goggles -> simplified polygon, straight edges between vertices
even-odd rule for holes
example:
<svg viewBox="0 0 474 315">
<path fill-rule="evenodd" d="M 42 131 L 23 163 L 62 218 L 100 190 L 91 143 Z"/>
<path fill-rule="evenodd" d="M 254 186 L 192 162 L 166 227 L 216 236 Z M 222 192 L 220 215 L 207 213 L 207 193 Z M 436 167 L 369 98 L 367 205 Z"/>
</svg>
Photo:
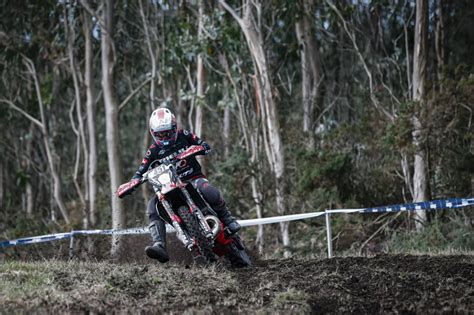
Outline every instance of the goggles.
<svg viewBox="0 0 474 315">
<path fill-rule="evenodd" d="M 167 130 L 163 131 L 159 131 L 153 132 L 154 137 L 159 140 L 171 140 L 173 137 L 175 133 L 175 131 L 173 130 Z"/>
</svg>

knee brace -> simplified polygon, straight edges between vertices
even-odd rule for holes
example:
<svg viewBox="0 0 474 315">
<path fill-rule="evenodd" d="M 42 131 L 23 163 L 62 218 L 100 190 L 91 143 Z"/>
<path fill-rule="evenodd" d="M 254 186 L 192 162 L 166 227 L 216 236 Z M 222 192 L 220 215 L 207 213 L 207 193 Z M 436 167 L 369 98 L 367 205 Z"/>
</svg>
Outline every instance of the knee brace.
<svg viewBox="0 0 474 315">
<path fill-rule="evenodd" d="M 224 203 L 224 201 L 219 190 L 210 184 L 207 180 L 203 178 L 200 178 L 195 181 L 195 188 L 199 190 L 209 204 L 214 207 L 220 205 Z"/>
</svg>

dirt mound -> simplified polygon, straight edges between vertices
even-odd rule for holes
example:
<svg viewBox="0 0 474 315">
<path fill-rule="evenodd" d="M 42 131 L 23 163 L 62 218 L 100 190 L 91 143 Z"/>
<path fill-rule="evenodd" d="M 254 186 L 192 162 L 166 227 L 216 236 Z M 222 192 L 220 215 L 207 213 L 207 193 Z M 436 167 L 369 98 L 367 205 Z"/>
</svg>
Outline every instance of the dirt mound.
<svg viewBox="0 0 474 315">
<path fill-rule="evenodd" d="M 474 309 L 474 259 L 470 256 L 437 256 L 382 255 L 371 258 L 354 257 L 317 260 L 296 261 L 291 259 L 280 261 L 268 261 L 250 271 L 248 270 L 239 272 L 239 278 L 244 286 L 263 289 L 271 297 L 271 291 L 276 292 L 291 288 L 304 294 L 312 312 L 320 313 L 347 312 L 365 313 L 406 312 L 426 313 L 453 312 L 467 312 Z M 274 281 L 273 285 L 267 288 L 262 284 Z M 250 277 L 253 273 L 258 276 Z"/>
<path fill-rule="evenodd" d="M 337 313 L 468 313 L 474 309 L 474 256 L 459 255 L 441 256 L 382 255 L 371 258 L 353 257 L 326 259 L 294 259 L 258 261 L 252 268 L 233 270 L 223 266 L 204 268 L 175 263 L 163 265 L 148 262 L 112 264 L 105 262 L 55 261 L 30 263 L 18 262 L 0 264 L 0 304 L 6 312 L 22 310 L 40 312 L 115 312 L 146 313 L 169 312 L 195 312 L 214 313 L 233 312 L 256 313 L 260 312 Z M 17 290 L 19 282 L 26 290 L 21 293 Z"/>
</svg>

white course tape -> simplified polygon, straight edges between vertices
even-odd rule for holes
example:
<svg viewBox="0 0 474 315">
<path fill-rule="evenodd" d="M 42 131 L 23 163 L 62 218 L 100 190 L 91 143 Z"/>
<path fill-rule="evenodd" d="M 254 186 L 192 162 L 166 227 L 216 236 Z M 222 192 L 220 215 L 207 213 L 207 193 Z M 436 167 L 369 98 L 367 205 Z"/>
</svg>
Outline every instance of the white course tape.
<svg viewBox="0 0 474 315">
<path fill-rule="evenodd" d="M 0 247 L 8 247 L 27 244 L 31 244 L 51 241 L 69 238 L 79 235 L 122 235 L 145 234 L 149 234 L 149 231 L 147 227 L 138 227 L 136 228 L 132 228 L 116 230 L 111 229 L 107 230 L 78 230 L 65 233 L 61 233 L 38 236 L 28 237 L 15 240 L 5 241 L 0 241 Z M 262 224 L 268 224 L 311 218 L 324 215 L 324 212 L 313 212 L 315 213 L 310 213 L 280 216 L 258 219 L 237 220 L 241 226 L 250 226 Z M 167 233 L 174 233 L 175 231 L 172 225 L 166 224 L 166 229 Z"/>
<path fill-rule="evenodd" d="M 277 223 L 304 219 L 316 217 L 320 216 L 325 214 L 325 212 L 312 212 L 314 213 L 309 213 L 289 215 L 278 216 L 258 219 L 254 219 L 240 220 L 237 221 L 242 227 L 249 226 Z"/>
<path fill-rule="evenodd" d="M 330 210 L 326 210 L 326 213 L 332 214 L 333 213 L 353 213 L 360 212 L 366 209 L 364 208 L 360 208 L 362 209 L 340 209 Z"/>
<path fill-rule="evenodd" d="M 327 214 L 340 213 L 366 213 L 387 212 L 408 211 L 426 209 L 436 209 L 459 208 L 469 206 L 474 206 L 474 198 L 455 198 L 443 200 L 437 200 L 417 203 L 387 206 L 383 207 L 351 209 L 342 209 L 328 210 L 321 212 L 316 212 L 300 214 L 286 215 L 257 219 L 237 220 L 242 227 L 266 224 L 278 223 L 317 217 Z M 76 235 L 119 235 L 142 234 L 149 234 L 148 227 L 139 227 L 133 228 L 115 230 L 111 229 L 107 230 L 80 230 L 63 233 L 52 234 L 40 236 L 26 237 L 21 239 L 0 241 L 0 248 L 26 244 L 38 243 L 69 238 L 73 238 Z M 166 226 L 168 234 L 174 232 L 174 228 L 167 224 Z"/>
</svg>

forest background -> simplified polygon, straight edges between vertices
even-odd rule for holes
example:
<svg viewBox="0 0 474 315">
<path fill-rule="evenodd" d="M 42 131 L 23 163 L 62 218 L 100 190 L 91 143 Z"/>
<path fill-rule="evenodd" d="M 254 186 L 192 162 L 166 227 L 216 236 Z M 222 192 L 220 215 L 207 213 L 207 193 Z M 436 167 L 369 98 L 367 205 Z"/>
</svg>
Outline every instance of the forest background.
<svg viewBox="0 0 474 315">
<path fill-rule="evenodd" d="M 179 127 L 194 131 L 210 144 L 215 154 L 201 159 L 209 179 L 221 189 L 234 214 L 243 219 L 351 207 L 366 207 L 474 195 L 473 117 L 474 103 L 474 2 L 466 0 L 351 1 L 347 0 L 250 1 L 109 1 L 6 1 L 0 3 L 0 127 L 3 133 L 0 142 L 0 238 L 7 239 L 82 228 L 120 228 L 146 225 L 144 209 L 151 192 L 146 186 L 124 201 L 112 196 L 115 189 L 134 174 L 151 140 L 147 125 L 150 112 L 161 105 L 170 108 L 177 116 Z M 335 248 L 352 252 L 386 252 L 416 250 L 474 249 L 472 210 L 368 215 L 334 215 Z M 318 219 L 295 223 L 247 228 L 243 232 L 248 245 L 268 255 L 323 253 L 325 249 L 323 222 Z M 112 253 L 120 252 L 121 239 L 113 240 Z"/>
</svg>

